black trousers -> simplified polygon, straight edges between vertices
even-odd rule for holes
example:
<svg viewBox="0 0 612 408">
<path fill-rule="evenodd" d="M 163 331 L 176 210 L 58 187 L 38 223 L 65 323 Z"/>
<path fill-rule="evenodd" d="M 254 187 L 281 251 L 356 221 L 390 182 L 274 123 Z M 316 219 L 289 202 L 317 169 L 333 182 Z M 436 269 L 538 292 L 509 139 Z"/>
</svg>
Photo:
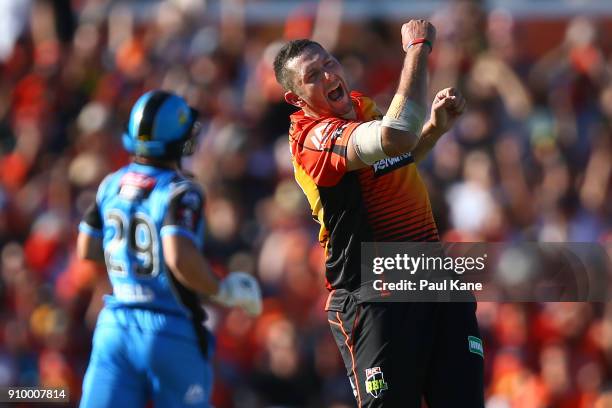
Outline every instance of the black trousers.
<svg viewBox="0 0 612 408">
<path fill-rule="evenodd" d="M 419 408 L 423 397 L 429 408 L 484 408 L 483 359 L 483 350 L 475 313 L 477 303 L 359 303 L 354 295 L 346 292 L 337 291 L 331 295 L 326 308 L 331 329 L 344 361 L 350 382 L 359 407 L 386 407 Z"/>
</svg>

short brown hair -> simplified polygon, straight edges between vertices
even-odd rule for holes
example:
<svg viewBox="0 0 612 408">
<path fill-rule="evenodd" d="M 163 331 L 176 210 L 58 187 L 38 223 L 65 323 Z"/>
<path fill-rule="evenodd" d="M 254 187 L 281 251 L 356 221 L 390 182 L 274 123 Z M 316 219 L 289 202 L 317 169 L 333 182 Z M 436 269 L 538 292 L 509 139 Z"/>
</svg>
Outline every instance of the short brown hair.
<svg viewBox="0 0 612 408">
<path fill-rule="evenodd" d="M 305 49 L 312 45 L 314 45 L 323 48 L 320 43 L 307 39 L 299 39 L 295 40 L 291 40 L 282 47 L 276 56 L 274 62 L 274 71 L 277 82 L 286 90 L 294 90 L 294 85 L 292 76 L 286 66 L 287 62 L 303 53 Z"/>
</svg>

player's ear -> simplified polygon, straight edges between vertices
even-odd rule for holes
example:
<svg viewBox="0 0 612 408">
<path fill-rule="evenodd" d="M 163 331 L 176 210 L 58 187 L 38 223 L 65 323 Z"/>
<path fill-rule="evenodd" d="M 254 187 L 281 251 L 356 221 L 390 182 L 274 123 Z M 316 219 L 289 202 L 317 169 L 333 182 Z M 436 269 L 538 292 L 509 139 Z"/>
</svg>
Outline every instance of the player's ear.
<svg viewBox="0 0 612 408">
<path fill-rule="evenodd" d="M 302 107 L 306 104 L 305 103 L 297 94 L 291 91 L 287 91 L 284 95 L 285 101 L 288 103 L 297 107 Z"/>
</svg>

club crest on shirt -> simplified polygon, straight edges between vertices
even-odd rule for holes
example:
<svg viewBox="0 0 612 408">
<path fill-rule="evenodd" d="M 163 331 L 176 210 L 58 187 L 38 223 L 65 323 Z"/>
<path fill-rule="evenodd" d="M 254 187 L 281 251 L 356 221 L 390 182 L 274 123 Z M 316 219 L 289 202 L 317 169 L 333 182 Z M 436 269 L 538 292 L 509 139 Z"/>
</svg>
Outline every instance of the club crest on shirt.
<svg viewBox="0 0 612 408">
<path fill-rule="evenodd" d="M 388 389 L 388 383 L 384 380 L 384 376 L 381 367 L 372 367 L 365 370 L 366 377 L 365 384 L 366 391 L 374 398 L 378 398 L 384 391 Z"/>
<path fill-rule="evenodd" d="M 375 177 L 378 177 L 399 168 L 414 162 L 414 158 L 412 157 L 411 153 L 405 153 L 400 156 L 382 159 L 376 162 L 372 166 Z"/>
</svg>

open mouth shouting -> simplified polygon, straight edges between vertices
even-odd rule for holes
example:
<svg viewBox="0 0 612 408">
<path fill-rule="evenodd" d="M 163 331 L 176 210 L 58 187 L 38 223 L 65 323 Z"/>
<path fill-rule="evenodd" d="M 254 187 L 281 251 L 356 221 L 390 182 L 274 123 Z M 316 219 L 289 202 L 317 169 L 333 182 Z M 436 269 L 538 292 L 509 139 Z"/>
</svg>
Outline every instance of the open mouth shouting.
<svg viewBox="0 0 612 408">
<path fill-rule="evenodd" d="M 338 86 L 334 88 L 329 92 L 328 93 L 328 98 L 333 102 L 337 102 L 341 100 L 344 97 L 345 93 L 344 88 L 343 88 L 341 83 L 338 83 Z"/>
</svg>

